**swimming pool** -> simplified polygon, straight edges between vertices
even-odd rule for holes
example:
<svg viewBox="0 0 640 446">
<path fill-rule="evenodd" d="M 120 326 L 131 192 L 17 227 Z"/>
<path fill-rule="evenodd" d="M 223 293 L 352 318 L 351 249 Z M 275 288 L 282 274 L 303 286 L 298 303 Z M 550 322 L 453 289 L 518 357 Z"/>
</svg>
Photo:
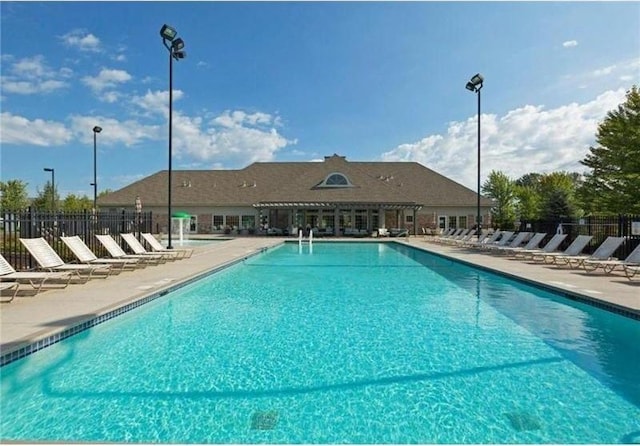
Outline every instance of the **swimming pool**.
<svg viewBox="0 0 640 446">
<path fill-rule="evenodd" d="M 316 243 L 312 253 L 291 243 L 252 258 L 2 368 L 1 437 L 6 440 L 225 443 L 626 443 L 640 440 L 640 385 L 637 378 L 640 355 L 640 324 L 636 321 L 401 245 L 385 243 Z"/>
</svg>

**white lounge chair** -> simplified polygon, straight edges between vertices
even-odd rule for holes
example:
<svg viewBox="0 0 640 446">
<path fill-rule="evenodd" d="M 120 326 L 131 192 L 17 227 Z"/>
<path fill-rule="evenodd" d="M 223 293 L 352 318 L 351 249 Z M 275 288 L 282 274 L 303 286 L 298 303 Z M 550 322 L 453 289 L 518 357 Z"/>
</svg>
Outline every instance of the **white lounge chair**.
<svg viewBox="0 0 640 446">
<path fill-rule="evenodd" d="M 502 235 L 502 231 L 498 229 L 492 233 L 488 233 L 485 237 L 478 240 L 473 238 L 463 244 L 463 246 L 468 247 L 477 247 L 486 244 L 494 244 Z"/>
<path fill-rule="evenodd" d="M 636 266 L 630 265 L 623 265 L 624 271 L 626 276 L 630 281 L 636 274 L 640 274 L 640 265 Z"/>
<path fill-rule="evenodd" d="M 135 258 L 124 258 L 120 259 L 114 258 L 98 258 L 84 242 L 79 236 L 70 236 L 68 237 L 62 236 L 61 239 L 81 263 L 94 265 L 99 264 L 107 264 L 115 268 L 120 272 L 126 269 L 135 269 L 138 267 L 143 267 L 147 266 L 139 259 Z"/>
<path fill-rule="evenodd" d="M 512 231 L 501 231 L 499 238 L 495 241 L 491 243 L 486 243 L 474 245 L 474 247 L 487 250 L 492 249 L 496 247 L 503 246 L 508 246 L 512 238 L 515 233 Z"/>
<path fill-rule="evenodd" d="M 166 260 L 175 260 L 179 257 L 179 253 L 173 252 L 167 252 L 159 253 L 147 251 L 141 243 L 137 239 L 133 233 L 120 233 L 121 237 L 133 252 L 137 255 L 144 255 L 162 258 Z"/>
<path fill-rule="evenodd" d="M 554 263 L 556 262 L 557 258 L 561 257 L 574 256 L 579 255 L 586 247 L 593 237 L 588 235 L 578 235 L 568 247 L 564 251 L 560 252 L 538 253 L 533 255 L 531 259 L 535 262 Z"/>
<path fill-rule="evenodd" d="M 162 255 L 153 256 L 147 255 L 127 254 L 110 235 L 104 235 L 96 234 L 96 237 L 103 246 L 112 257 L 118 259 L 137 259 L 142 262 L 148 264 L 156 264 L 165 263 L 167 259 Z"/>
<path fill-rule="evenodd" d="M 625 270 L 625 266 L 630 267 L 640 267 L 640 244 L 623 260 L 617 260 L 611 259 L 607 260 L 591 259 L 585 259 L 583 262 L 584 269 L 588 272 L 593 272 L 600 268 L 602 268 L 605 274 L 609 274 L 619 267 L 623 271 Z"/>
<path fill-rule="evenodd" d="M 519 252 L 524 250 L 528 250 L 537 249 L 547 233 L 535 233 L 524 246 L 510 246 L 502 247 L 498 248 L 501 253 L 512 256 Z M 514 243 L 517 243 L 517 240 L 514 240 Z"/>
<path fill-rule="evenodd" d="M 610 236 L 605 239 L 591 255 L 558 256 L 555 263 L 557 266 L 567 265 L 571 268 L 578 268 L 583 265 L 586 260 L 594 260 L 598 261 L 609 260 L 614 253 L 624 241 L 624 237 L 614 237 Z"/>
<path fill-rule="evenodd" d="M 68 286 L 72 278 L 71 272 L 39 272 L 35 271 L 21 272 L 17 272 L 9 262 L 0 254 L 0 283 L 6 283 L 29 284 L 35 290 L 36 294 L 42 290 L 46 282 L 53 280 L 60 281 L 56 288 L 64 288 Z M 16 289 L 12 297 L 8 302 L 14 299 L 19 289 Z M 12 282 L 3 282 L 8 280 Z"/>
<path fill-rule="evenodd" d="M 65 263 L 43 237 L 37 238 L 26 239 L 20 238 L 20 242 L 24 245 L 39 265 L 42 270 L 49 271 L 67 271 L 74 272 L 78 278 L 85 282 L 93 278 L 95 273 L 105 278 L 109 276 L 111 272 L 111 265 L 98 265 L 76 264 Z"/>
<path fill-rule="evenodd" d="M 555 252 L 567 236 L 569 234 L 556 234 L 540 249 L 525 249 L 517 251 L 514 254 L 515 257 L 530 258 L 538 254 L 542 254 Z"/>
<path fill-rule="evenodd" d="M 174 252 L 178 254 L 179 259 L 191 257 L 193 253 L 193 249 L 183 248 L 172 248 L 170 249 L 165 247 L 150 233 L 140 233 L 146 242 L 151 248 L 153 252 L 168 253 Z"/>
</svg>

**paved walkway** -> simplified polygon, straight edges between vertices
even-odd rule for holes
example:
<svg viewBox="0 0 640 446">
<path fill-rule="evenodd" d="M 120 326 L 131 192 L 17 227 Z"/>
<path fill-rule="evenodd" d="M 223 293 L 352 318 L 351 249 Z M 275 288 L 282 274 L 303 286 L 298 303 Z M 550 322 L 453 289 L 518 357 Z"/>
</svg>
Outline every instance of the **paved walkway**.
<svg viewBox="0 0 640 446">
<path fill-rule="evenodd" d="M 207 273 L 213 269 L 249 256 L 283 242 L 283 238 L 247 237 L 195 247 L 191 258 L 122 273 L 105 279 L 95 279 L 81 285 L 71 285 L 65 289 L 48 290 L 37 295 L 19 296 L 12 302 L 0 304 L 0 347 L 2 356 L 84 322 L 106 314 L 133 302 L 169 291 L 182 282 L 191 280 Z M 404 243 L 527 280 L 540 283 L 558 290 L 588 299 L 605 302 L 627 310 L 631 313 L 640 315 L 640 280 L 630 281 L 622 275 L 587 274 L 579 271 L 512 260 L 504 257 L 427 242 L 421 236 L 398 242 Z M 20 288 L 28 291 L 29 287 L 24 285 Z"/>
</svg>

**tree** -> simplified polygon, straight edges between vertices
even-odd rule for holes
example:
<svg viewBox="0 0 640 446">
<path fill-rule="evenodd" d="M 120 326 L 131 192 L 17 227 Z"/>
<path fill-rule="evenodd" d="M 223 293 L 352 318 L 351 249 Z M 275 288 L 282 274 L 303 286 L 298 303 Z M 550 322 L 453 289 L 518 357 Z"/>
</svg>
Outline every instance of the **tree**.
<svg viewBox="0 0 640 446">
<path fill-rule="evenodd" d="M 29 202 L 27 191 L 27 183 L 20 180 L 9 180 L 6 182 L 0 182 L 0 194 L 1 192 L 0 208 L 2 212 L 13 212 L 28 208 Z"/>
<path fill-rule="evenodd" d="M 593 214 L 640 214 L 640 200 L 639 196 L 640 186 L 640 91 L 637 86 L 633 86 L 627 93 L 625 102 L 619 105 L 617 109 L 608 112 L 603 122 L 599 124 L 596 136 L 597 147 L 590 147 L 587 157 L 580 162 L 592 170 L 585 175 L 585 180 L 579 191 L 579 195 L 587 210 Z"/>
<path fill-rule="evenodd" d="M 516 205 L 515 184 L 510 178 L 503 173 L 498 171 L 492 171 L 489 176 L 487 181 L 482 185 L 482 193 L 487 196 L 495 200 L 496 206 L 491 209 L 492 221 L 494 225 L 504 229 L 510 229 L 514 228 L 516 217 Z"/>
<path fill-rule="evenodd" d="M 581 216 L 582 212 L 575 197 L 575 192 L 580 182 L 580 175 L 576 173 L 562 172 L 554 172 L 540 177 L 539 186 L 540 202 L 540 216 L 545 219 L 550 220 L 557 220 L 561 218 L 567 218 Z"/>
<path fill-rule="evenodd" d="M 93 201 L 85 195 L 81 197 L 74 194 L 68 194 L 65 198 L 62 203 L 62 210 L 67 211 L 74 211 L 91 210 L 93 206 Z"/>
<path fill-rule="evenodd" d="M 37 191 L 38 195 L 33 201 L 32 205 L 35 209 L 42 210 L 46 210 L 50 211 L 53 210 L 52 206 L 56 205 L 57 209 L 57 204 L 59 200 L 59 196 L 57 192 L 50 181 L 47 181 L 44 187 L 44 191 Z"/>
</svg>

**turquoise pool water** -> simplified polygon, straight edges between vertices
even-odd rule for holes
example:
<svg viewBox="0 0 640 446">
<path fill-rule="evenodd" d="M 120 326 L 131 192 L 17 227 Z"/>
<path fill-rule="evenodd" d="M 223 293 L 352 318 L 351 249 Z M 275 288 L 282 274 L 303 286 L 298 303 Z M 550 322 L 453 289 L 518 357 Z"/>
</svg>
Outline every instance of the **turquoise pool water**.
<svg viewBox="0 0 640 446">
<path fill-rule="evenodd" d="M 625 443 L 640 442 L 640 322 L 400 245 L 315 243 L 312 254 L 290 243 L 252 258 L 98 326 L 1 368 L 1 437 L 5 440 L 49 441 L 176 443 Z"/>
</svg>

